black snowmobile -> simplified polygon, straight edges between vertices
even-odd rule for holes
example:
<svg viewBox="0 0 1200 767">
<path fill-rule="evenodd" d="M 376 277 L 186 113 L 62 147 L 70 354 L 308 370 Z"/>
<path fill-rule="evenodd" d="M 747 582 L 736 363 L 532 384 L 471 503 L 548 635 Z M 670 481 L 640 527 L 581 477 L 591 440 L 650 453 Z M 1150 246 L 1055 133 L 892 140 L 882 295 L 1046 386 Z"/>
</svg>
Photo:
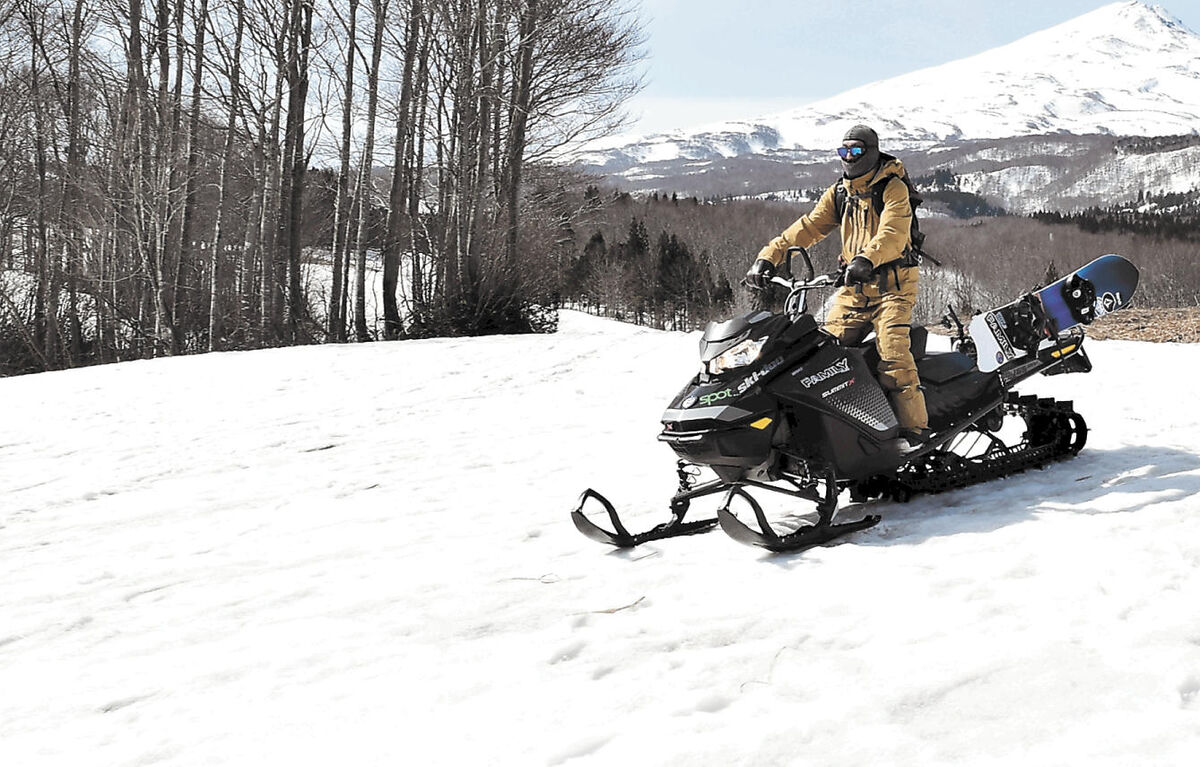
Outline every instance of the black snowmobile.
<svg viewBox="0 0 1200 767">
<path fill-rule="evenodd" d="M 835 521 L 839 495 L 845 489 L 855 503 L 883 497 L 905 502 L 916 493 L 943 491 L 1005 476 L 1076 454 L 1084 445 L 1088 428 L 1071 403 L 1014 394 L 1010 388 L 1033 375 L 1091 371 L 1080 327 L 1059 335 L 1050 346 L 984 374 L 976 368 L 973 344 L 952 309 L 944 324 L 958 327 L 953 352 L 927 352 L 925 328 L 912 327 L 911 345 L 924 391 L 932 435 L 928 442 L 915 448 L 899 438 L 897 419 L 874 373 L 879 358 L 870 339 L 857 347 L 844 346 L 820 328 L 806 307 L 808 291 L 838 285 L 838 273 L 816 276 L 807 252 L 793 247 L 805 259 L 805 279 L 773 278 L 773 282 L 789 289 L 783 313 L 754 312 L 708 325 L 700 342 L 701 370 L 673 400 L 663 415 L 661 439 L 678 453 L 678 491 L 670 500 L 671 519 L 643 533 L 629 533 L 610 501 L 589 487 L 571 516 L 577 528 L 589 538 L 619 547 L 631 547 L 652 540 L 704 532 L 718 526 L 739 542 L 781 552 L 804 549 L 877 524 L 881 516 L 867 515 L 852 521 Z M 775 530 L 751 490 L 772 492 L 815 503 L 817 509 L 792 530 Z M 723 493 L 716 518 L 684 521 L 693 499 Z M 612 530 L 594 523 L 584 511 L 597 504 L 607 514 Z M 747 525 L 731 510 L 735 500 L 749 509 L 755 526 Z M 699 483 L 701 468 L 710 468 L 717 478 Z M 1023 434 L 1007 443 L 1000 432 Z"/>
</svg>

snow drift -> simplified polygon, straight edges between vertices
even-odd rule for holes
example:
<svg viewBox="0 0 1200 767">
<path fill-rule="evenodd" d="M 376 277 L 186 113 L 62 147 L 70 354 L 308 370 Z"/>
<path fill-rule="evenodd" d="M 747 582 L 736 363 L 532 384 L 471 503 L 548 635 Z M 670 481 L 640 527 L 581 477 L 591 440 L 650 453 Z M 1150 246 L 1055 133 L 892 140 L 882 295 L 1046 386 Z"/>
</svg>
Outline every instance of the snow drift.
<svg viewBox="0 0 1200 767">
<path fill-rule="evenodd" d="M 568 313 L 556 335 L 311 347 L 157 360 L 1 380 L 0 495 L 0 762 L 7 765 L 498 764 L 1190 764 L 1200 750 L 1200 414 L 1191 404 L 1200 358 L 1197 346 L 1089 341 L 1095 373 L 1033 380 L 1026 391 L 1074 401 L 1093 431 L 1081 456 L 1041 471 L 903 504 L 875 503 L 884 523 L 841 544 L 782 558 L 758 553 L 715 533 L 616 553 L 579 536 L 566 513 L 585 484 L 603 489 L 636 524 L 661 522 L 674 482 L 671 450 L 655 441 L 661 408 L 695 368 L 696 335 L 651 331 Z"/>
</svg>

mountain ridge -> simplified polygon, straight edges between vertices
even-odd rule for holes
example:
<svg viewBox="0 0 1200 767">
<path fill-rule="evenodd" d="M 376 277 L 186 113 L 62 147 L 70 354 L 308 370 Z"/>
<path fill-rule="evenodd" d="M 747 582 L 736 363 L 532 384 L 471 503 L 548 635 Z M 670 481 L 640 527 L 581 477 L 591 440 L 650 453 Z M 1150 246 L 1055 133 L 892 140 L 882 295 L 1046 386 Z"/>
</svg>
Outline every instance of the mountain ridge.
<svg viewBox="0 0 1200 767">
<path fill-rule="evenodd" d="M 1200 37 L 1162 6 L 1131 0 L 1107 5 L 1062 23 L 968 57 L 860 86 L 832 97 L 761 118 L 731 121 L 643 137 L 627 137 L 581 155 L 577 160 L 591 169 L 620 174 L 642 163 L 675 160 L 709 160 L 775 152 L 827 151 L 851 124 L 862 122 L 873 125 L 890 148 L 924 149 L 957 141 L 1057 133 L 1144 136 L 1196 134 L 1200 119 Z"/>
</svg>

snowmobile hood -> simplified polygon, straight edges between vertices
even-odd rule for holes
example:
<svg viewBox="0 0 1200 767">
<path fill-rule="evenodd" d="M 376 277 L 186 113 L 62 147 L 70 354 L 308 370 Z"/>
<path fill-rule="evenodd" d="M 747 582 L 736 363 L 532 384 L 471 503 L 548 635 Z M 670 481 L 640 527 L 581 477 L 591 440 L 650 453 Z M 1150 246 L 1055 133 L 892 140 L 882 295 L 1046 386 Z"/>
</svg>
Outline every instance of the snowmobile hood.
<svg viewBox="0 0 1200 767">
<path fill-rule="evenodd" d="M 741 315 L 720 323 L 712 322 L 708 323 L 699 344 L 701 361 L 706 363 L 718 356 L 737 342 L 741 340 L 753 327 L 762 323 L 774 316 L 769 312 L 761 311 L 754 313 Z"/>
</svg>

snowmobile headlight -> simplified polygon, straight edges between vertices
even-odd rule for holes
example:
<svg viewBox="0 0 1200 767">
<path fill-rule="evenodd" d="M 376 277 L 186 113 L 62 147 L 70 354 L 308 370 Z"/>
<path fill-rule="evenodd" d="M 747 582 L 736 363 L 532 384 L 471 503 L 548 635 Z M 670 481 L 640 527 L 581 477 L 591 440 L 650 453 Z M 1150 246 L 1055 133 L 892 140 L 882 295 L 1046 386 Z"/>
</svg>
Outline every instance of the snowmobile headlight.
<svg viewBox="0 0 1200 767">
<path fill-rule="evenodd" d="M 715 375 L 750 364 L 759 357 L 762 349 L 768 339 L 764 337 L 756 340 L 748 339 L 732 347 L 708 363 L 708 370 L 710 374 Z"/>
</svg>

